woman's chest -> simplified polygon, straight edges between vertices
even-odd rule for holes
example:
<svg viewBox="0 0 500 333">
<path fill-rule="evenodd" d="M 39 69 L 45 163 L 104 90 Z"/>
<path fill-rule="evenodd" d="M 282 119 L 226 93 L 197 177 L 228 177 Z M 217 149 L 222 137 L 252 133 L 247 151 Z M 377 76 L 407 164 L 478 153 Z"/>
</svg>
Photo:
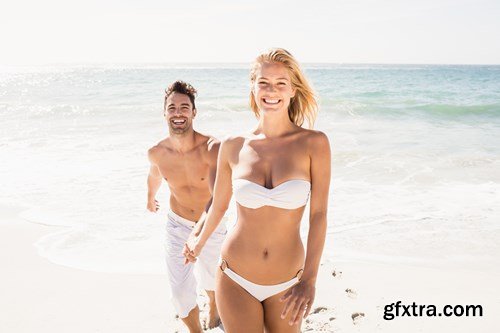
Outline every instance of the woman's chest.
<svg viewBox="0 0 500 333">
<path fill-rule="evenodd" d="M 310 160 L 307 148 L 303 145 L 295 143 L 293 144 L 269 144 L 265 145 L 251 144 L 244 144 L 231 161 L 233 174 L 233 178 L 244 178 L 265 183 L 267 186 L 269 182 L 274 183 L 283 179 L 292 178 L 309 178 Z"/>
</svg>

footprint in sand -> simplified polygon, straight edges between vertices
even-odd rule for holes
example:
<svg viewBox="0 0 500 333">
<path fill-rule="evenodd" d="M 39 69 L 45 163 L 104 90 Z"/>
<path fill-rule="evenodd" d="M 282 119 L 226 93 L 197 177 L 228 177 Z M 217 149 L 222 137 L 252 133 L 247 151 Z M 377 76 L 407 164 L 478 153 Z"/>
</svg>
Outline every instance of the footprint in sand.
<svg viewBox="0 0 500 333">
<path fill-rule="evenodd" d="M 320 332 L 331 332 L 330 327 L 328 327 L 324 325 L 321 325 L 317 327 L 306 327 L 304 331 L 305 332 L 313 332 L 311 333 Z"/>
<path fill-rule="evenodd" d="M 342 274 L 342 272 L 338 270 L 336 270 L 334 269 L 332 273 L 332 276 L 335 278 L 341 278 Z"/>
<path fill-rule="evenodd" d="M 318 306 L 311 311 L 310 316 L 306 318 L 304 328 L 304 332 L 332 332 L 333 330 L 332 321 L 336 319 L 333 315 L 333 309 L 323 306 Z"/>
<path fill-rule="evenodd" d="M 316 314 L 324 312 L 328 310 L 328 308 L 320 306 L 320 307 L 315 308 L 311 313 L 312 314 Z"/>
<path fill-rule="evenodd" d="M 351 316 L 354 325 L 358 325 L 365 316 L 365 314 L 361 312 L 355 312 L 357 313 L 353 313 Z"/>
<path fill-rule="evenodd" d="M 347 296 L 353 299 L 357 298 L 357 292 L 352 289 L 348 288 L 346 289 L 345 290 L 346 294 L 347 292 Z"/>
</svg>

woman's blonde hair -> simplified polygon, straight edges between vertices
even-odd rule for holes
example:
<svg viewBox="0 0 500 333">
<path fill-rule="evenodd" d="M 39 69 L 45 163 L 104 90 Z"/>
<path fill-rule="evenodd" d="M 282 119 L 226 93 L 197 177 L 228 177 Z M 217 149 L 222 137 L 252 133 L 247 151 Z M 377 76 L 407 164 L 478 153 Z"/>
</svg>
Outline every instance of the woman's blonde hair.
<svg viewBox="0 0 500 333">
<path fill-rule="evenodd" d="M 298 126 L 302 126 L 305 120 L 307 120 L 308 126 L 312 128 L 317 115 L 318 107 L 315 94 L 311 86 L 305 77 L 296 59 L 287 50 L 280 48 L 274 48 L 261 54 L 257 57 L 251 69 L 250 76 L 252 86 L 255 82 L 257 71 L 263 63 L 279 63 L 284 65 L 288 70 L 291 80 L 292 87 L 296 90 L 295 95 L 291 100 L 288 109 L 288 114 L 291 121 Z M 259 110 L 253 92 L 250 92 L 250 107 L 258 119 L 260 115 Z"/>
</svg>

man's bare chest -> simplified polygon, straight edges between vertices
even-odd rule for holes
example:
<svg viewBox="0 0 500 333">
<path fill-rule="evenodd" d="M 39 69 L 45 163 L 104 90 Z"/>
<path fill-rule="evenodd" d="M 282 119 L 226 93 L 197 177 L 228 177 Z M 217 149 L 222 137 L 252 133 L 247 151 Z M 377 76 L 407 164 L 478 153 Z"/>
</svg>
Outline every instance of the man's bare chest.
<svg viewBox="0 0 500 333">
<path fill-rule="evenodd" d="M 171 156 L 162 160 L 159 166 L 160 172 L 163 178 L 168 182 L 170 187 L 182 187 L 186 186 L 193 187 L 202 187 L 208 183 L 209 169 L 209 164 L 202 158 L 204 157 L 197 155 L 199 156 Z"/>
</svg>

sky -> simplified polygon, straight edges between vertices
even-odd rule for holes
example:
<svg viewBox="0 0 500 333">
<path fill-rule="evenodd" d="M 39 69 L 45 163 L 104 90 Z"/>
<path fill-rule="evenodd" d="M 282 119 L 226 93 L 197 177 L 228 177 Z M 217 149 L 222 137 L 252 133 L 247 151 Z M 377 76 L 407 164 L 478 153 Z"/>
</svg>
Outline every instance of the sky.
<svg viewBox="0 0 500 333">
<path fill-rule="evenodd" d="M 299 61 L 310 63 L 347 63 L 500 64 L 500 0 L 308 0 L 256 0 L 252 1 L 234 0 L 193 0 L 189 1 L 151 0 L 87 0 L 83 1 L 65 0 L 0 0 L 0 66 L 66 63 L 204 63 L 251 62 L 257 54 L 271 47 L 284 47 L 293 53 Z"/>
</svg>

